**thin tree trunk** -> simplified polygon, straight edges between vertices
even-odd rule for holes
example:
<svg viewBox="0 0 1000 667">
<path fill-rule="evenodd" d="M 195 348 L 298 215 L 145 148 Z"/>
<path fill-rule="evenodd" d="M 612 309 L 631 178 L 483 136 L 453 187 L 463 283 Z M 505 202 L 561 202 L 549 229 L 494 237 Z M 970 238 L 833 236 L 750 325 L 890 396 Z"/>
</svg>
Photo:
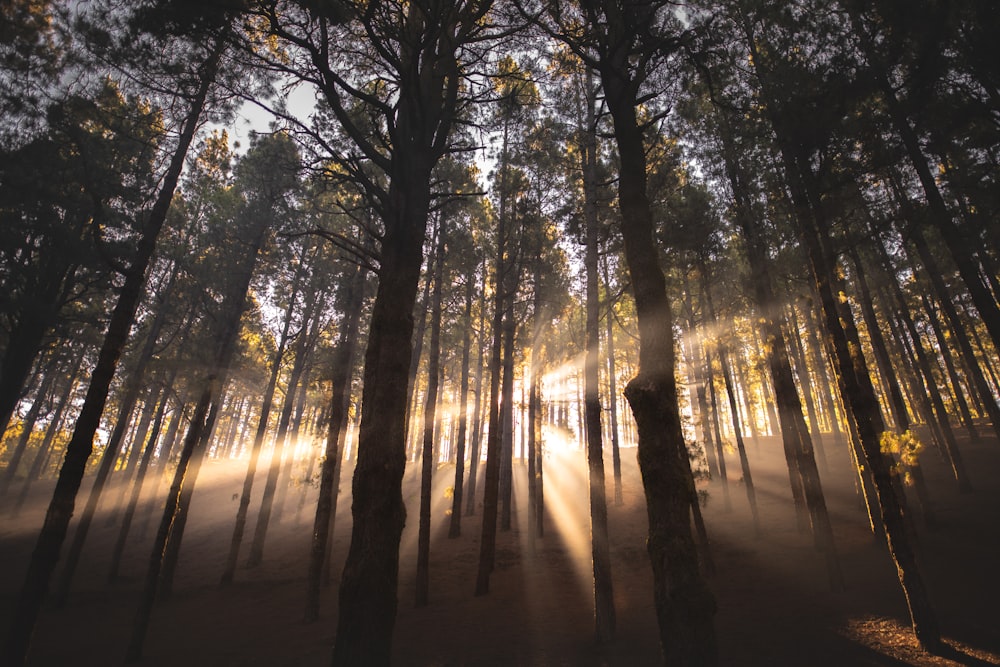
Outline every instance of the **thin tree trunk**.
<svg viewBox="0 0 1000 667">
<path fill-rule="evenodd" d="M 255 435 L 243 484 L 228 556 L 219 585 L 228 586 L 233 581 L 237 565 L 240 548 L 244 532 L 259 458 L 267 430 L 280 368 L 288 341 L 299 288 L 304 272 L 304 263 L 300 257 L 299 267 L 293 282 L 292 290 L 271 368 L 269 379 L 264 391 Z"/>
<path fill-rule="evenodd" d="M 418 542 L 415 590 L 415 606 L 420 607 L 426 606 L 429 601 L 431 510 L 433 475 L 437 457 L 437 450 L 435 437 L 436 415 L 440 374 L 440 337 L 441 333 L 444 249 L 446 241 L 445 218 L 439 217 L 438 222 L 434 285 L 430 307 L 431 329 L 428 356 L 428 382 L 424 404 Z"/>
<path fill-rule="evenodd" d="M 488 431 L 486 445 L 486 466 L 484 484 L 483 517 L 477 578 L 474 595 L 481 596 L 489 592 L 490 576 L 494 568 L 499 496 L 501 457 L 501 432 L 500 397 L 502 352 L 505 330 L 506 286 L 507 282 L 506 275 L 510 269 L 506 258 L 508 229 L 507 220 L 507 176 L 509 161 L 509 121 L 503 122 L 503 135 L 501 152 L 499 196 L 500 200 L 497 230 L 497 244 L 494 271 L 494 296 L 492 326 L 492 344 L 490 360 L 490 379 Z"/>
<path fill-rule="evenodd" d="M 838 378 L 842 385 L 842 394 L 849 407 L 867 468 L 873 480 L 890 553 L 896 565 L 901 586 L 908 603 L 913 627 L 918 640 L 927 650 L 939 650 L 941 645 L 939 628 L 925 588 L 907 526 L 901 499 L 898 495 L 891 474 L 891 461 L 881 452 L 881 437 L 885 429 L 851 312 L 836 299 L 842 285 L 834 279 L 834 263 L 827 247 L 829 230 L 811 168 L 801 155 L 797 155 L 787 136 L 782 116 L 769 89 L 767 58 L 759 53 L 749 21 L 745 19 L 744 29 L 785 166 L 800 240 L 807 254 L 812 275 L 821 300 L 829 342 L 835 354 Z"/>
<path fill-rule="evenodd" d="M 4 498 L 16 478 L 16 474 L 21 462 L 43 406 L 48 403 L 50 390 L 58 374 L 54 360 L 48 364 L 29 411 L 22 422 L 22 430 L 6 468 L 0 488 L 0 499 Z"/>
<path fill-rule="evenodd" d="M 721 431 L 717 394 L 715 387 L 714 375 L 710 350 L 705 346 L 705 354 L 706 382 L 708 387 L 712 416 L 711 420 L 715 435 L 715 442 L 719 475 L 723 489 L 724 508 L 727 513 L 732 509 L 727 470 L 725 459 L 724 442 Z"/>
<path fill-rule="evenodd" d="M 169 595 L 182 541 L 184 528 L 195 486 L 222 400 L 226 377 L 236 349 L 241 317 L 247 305 L 247 294 L 258 256 L 265 243 L 271 220 L 268 215 L 262 215 L 256 222 L 257 228 L 240 266 L 226 290 L 219 316 L 219 329 L 216 335 L 217 348 L 202 385 L 200 397 L 189 427 L 166 501 L 163 514 L 150 556 L 150 560 L 126 653 L 126 663 L 140 660 L 154 601 L 162 578 L 165 593 Z"/>
<path fill-rule="evenodd" d="M 910 237 L 934 289 L 937 299 L 949 322 L 951 331 L 965 360 L 980 400 L 989 416 L 995 433 L 1000 437 L 1000 407 L 982 372 L 968 337 L 964 323 L 957 313 L 946 285 L 941 277 L 941 272 L 935 262 L 930 248 L 919 227 L 914 227 L 911 231 Z M 897 199 L 902 207 L 911 208 L 902 193 L 897 191 Z"/>
<path fill-rule="evenodd" d="M 614 500 L 616 505 L 621 505 L 623 501 L 622 476 L 617 404 L 618 392 L 613 329 L 613 312 L 614 304 L 610 298 L 610 289 L 609 274 L 606 255 L 602 266 L 606 291 L 609 295 L 606 305 L 606 347 L 608 374 L 609 415 L 612 450 L 612 456 L 614 483 Z"/>
<path fill-rule="evenodd" d="M 57 399 L 55 411 L 51 418 L 43 439 L 25 479 L 17 499 L 11 509 L 11 513 L 14 518 L 18 517 L 28 496 L 33 483 L 38 480 L 47 463 L 52 451 L 52 446 L 55 437 L 61 429 L 66 409 L 69 404 L 70 398 L 77 387 L 83 356 L 81 355 L 78 359 L 76 368 L 68 378 L 63 392 Z"/>
<path fill-rule="evenodd" d="M 475 266 L 466 277 L 465 312 L 462 351 L 458 426 L 455 462 L 456 466 L 453 494 L 453 498 L 448 537 L 457 539 L 461 534 L 461 518 L 464 487 L 465 454 L 467 435 L 470 357 L 472 312 L 475 283 Z"/>
<path fill-rule="evenodd" d="M 798 377 L 805 403 L 809 424 L 808 429 L 818 463 L 819 471 L 825 474 L 828 470 L 828 466 L 817 414 L 816 403 L 812 380 L 803 347 L 800 331 L 794 306 L 789 305 L 788 311 L 790 318 L 789 324 L 793 333 L 788 337 L 792 342 L 791 348 L 795 362 Z"/>
<path fill-rule="evenodd" d="M 849 14 L 854 32 L 858 38 L 869 65 L 869 73 L 881 91 L 887 112 L 923 188 L 931 213 L 930 217 L 948 248 L 996 348 L 1000 351 L 1000 306 L 981 279 L 972 251 L 974 247 L 961 227 L 956 225 L 939 189 L 920 144 L 918 136 L 898 99 L 887 74 L 888 70 L 878 57 L 859 14 L 855 9 L 849 8 Z"/>
<path fill-rule="evenodd" d="M 251 543 L 247 560 L 247 567 L 256 567 L 262 562 L 265 542 L 271 518 L 278 484 L 287 450 L 288 432 L 295 401 L 295 396 L 304 367 L 307 354 L 308 327 L 315 309 L 315 294 L 303 313 L 302 328 L 299 332 L 293 352 L 294 360 L 288 381 L 277 430 L 254 533 Z M 291 460 L 292 454 L 288 452 L 287 457 Z"/>
<path fill-rule="evenodd" d="M 75 572 L 79 562 L 88 533 L 108 479 L 114 469 L 129 422 L 143 387 L 146 370 L 156 350 L 156 344 L 167 316 L 166 300 L 170 297 L 180 270 L 175 264 L 160 295 L 161 303 L 136 362 L 136 366 L 128 377 L 115 425 L 104 451 L 83 512 L 78 523 L 71 546 L 54 594 L 54 602 L 57 608 L 63 607 L 67 599 Z M 120 483 L 121 491 L 109 519 L 116 516 L 127 487 L 127 480 L 131 473 L 129 468 Z M 151 413 L 147 409 L 143 415 L 146 426 Z M 141 448 L 141 441 L 136 447 Z"/>
<path fill-rule="evenodd" d="M 595 602 L 595 634 L 598 642 L 605 643 L 614 639 L 616 623 L 610 553 L 601 415 L 599 365 L 600 319 L 599 268 L 599 228 L 597 205 L 597 150 L 595 98 L 596 94 L 589 68 L 583 79 L 586 109 L 580 125 L 583 130 L 582 161 L 586 246 L 584 263 L 586 286 L 586 342 L 584 368 L 585 396 L 584 400 L 589 476 L 592 554 Z"/>
<path fill-rule="evenodd" d="M 500 419 L 501 423 L 501 467 L 499 481 L 500 521 L 500 531 L 507 531 L 511 530 L 512 510 L 513 465 L 513 438 L 514 410 L 513 399 L 515 350 L 514 346 L 516 326 L 512 309 L 513 292 L 508 303 L 508 310 L 503 327 L 503 375 L 501 389 Z"/>
<path fill-rule="evenodd" d="M 149 440 L 145 445 L 140 463 L 136 472 L 136 478 L 132 487 L 132 492 L 122 520 L 122 524 L 110 560 L 108 582 L 112 584 L 117 581 L 122 557 L 133 518 L 140 498 L 145 477 L 160 434 L 170 392 L 178 374 L 178 369 L 176 365 L 164 386 L 154 419 Z"/>
<path fill-rule="evenodd" d="M 305 615 L 305 622 L 315 622 L 319 617 L 320 593 L 325 563 L 329 556 L 329 545 L 335 526 L 344 444 L 347 427 L 355 351 L 357 346 L 359 325 L 363 308 L 366 270 L 358 264 L 351 277 L 344 304 L 344 316 L 336 349 L 332 361 L 330 410 L 325 450 L 320 472 L 320 485 L 310 547 Z"/>
<path fill-rule="evenodd" d="M 473 407 L 472 444 L 470 455 L 469 478 L 465 514 L 470 517 L 475 514 L 481 452 L 482 430 L 482 413 L 483 403 L 482 399 L 483 381 L 483 364 L 486 315 L 486 299 L 485 290 L 480 290 L 478 331 L 476 345 L 477 353 L 475 385 L 474 389 L 475 397 Z"/>
</svg>

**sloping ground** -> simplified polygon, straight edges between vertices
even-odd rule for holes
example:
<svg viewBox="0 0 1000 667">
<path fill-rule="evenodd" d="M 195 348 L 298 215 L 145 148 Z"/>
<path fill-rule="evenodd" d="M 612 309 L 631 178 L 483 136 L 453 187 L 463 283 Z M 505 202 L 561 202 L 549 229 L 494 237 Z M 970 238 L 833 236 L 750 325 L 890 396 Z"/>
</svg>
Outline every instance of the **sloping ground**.
<svg viewBox="0 0 1000 667">
<path fill-rule="evenodd" d="M 846 449 L 827 443 L 829 469 L 822 474 L 848 591 L 830 593 L 823 559 L 807 535 L 796 531 L 780 444 L 771 437 L 748 445 L 761 516 L 761 537 L 755 537 L 736 458 L 730 462 L 732 511 L 725 511 L 719 480 L 703 486 L 709 493 L 705 512 L 717 572 L 710 581 L 718 601 L 717 629 L 723 665 L 1000 665 L 1000 474 L 1000 447 L 994 438 L 960 442 L 976 491 L 961 496 L 939 456 L 931 448 L 922 457 L 939 524 L 935 530 L 917 527 L 927 583 L 945 635 L 957 650 L 950 658 L 930 657 L 918 649 L 907 627 L 906 607 L 889 556 L 874 541 L 855 491 Z M 438 470 L 430 606 L 416 610 L 412 604 L 416 537 L 416 466 L 409 470 L 404 483 L 411 518 L 403 537 L 398 616 L 393 656 L 397 665 L 623 665 L 660 665 L 649 570 L 644 547 L 645 509 L 633 449 L 624 449 L 624 504 L 609 508 L 618 632 L 616 642 L 602 647 L 593 642 L 587 496 L 584 454 L 552 438 L 545 469 L 546 534 L 531 548 L 515 509 L 513 530 L 500 534 L 489 596 L 472 597 L 478 558 L 480 516 L 463 517 L 463 537 L 448 541 L 446 519 L 453 467 Z M 316 624 L 303 624 L 306 554 L 314 489 L 308 488 L 305 509 L 295 521 L 298 489 L 290 493 L 284 521 L 272 528 L 263 566 L 239 570 L 235 585 L 223 591 L 217 587 L 232 528 L 244 463 L 207 464 L 191 516 L 173 597 L 155 608 L 143 666 L 328 665 L 335 624 L 336 584 L 349 536 L 349 500 L 341 498 L 332 571 L 335 583 L 323 593 L 323 618 Z M 133 534 L 118 585 L 105 585 L 107 557 L 117 531 L 98 517 L 67 607 L 45 610 L 35 637 L 31 665 L 48 666 L 121 665 L 153 531 Z M 0 620 L 4 630 L 51 488 L 41 485 L 18 520 L 0 516 Z M 525 470 L 515 466 L 517 507 L 526 503 Z M 341 488 L 349 492 L 348 470 Z"/>
</svg>

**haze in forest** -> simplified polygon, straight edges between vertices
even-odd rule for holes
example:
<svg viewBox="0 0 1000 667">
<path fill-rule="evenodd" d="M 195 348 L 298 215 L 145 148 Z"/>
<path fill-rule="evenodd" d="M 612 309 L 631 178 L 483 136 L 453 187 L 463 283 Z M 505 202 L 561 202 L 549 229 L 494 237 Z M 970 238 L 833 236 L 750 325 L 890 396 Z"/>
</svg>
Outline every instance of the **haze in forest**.
<svg viewBox="0 0 1000 667">
<path fill-rule="evenodd" d="M 2 5 L 0 45 L 0 619 L 3 665 L 1000 665 L 997 504 L 1000 500 L 1000 215 L 997 16 L 979 3 L 725 0 L 662 2 L 443 0 L 410 2 L 17 0 Z"/>
</svg>

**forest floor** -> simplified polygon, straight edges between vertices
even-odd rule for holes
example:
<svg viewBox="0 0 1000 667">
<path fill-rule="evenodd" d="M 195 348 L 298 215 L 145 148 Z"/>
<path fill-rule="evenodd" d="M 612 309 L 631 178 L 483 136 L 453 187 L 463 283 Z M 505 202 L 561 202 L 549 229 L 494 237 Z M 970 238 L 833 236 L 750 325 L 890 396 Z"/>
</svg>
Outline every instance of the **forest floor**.
<svg viewBox="0 0 1000 667">
<path fill-rule="evenodd" d="M 809 533 L 797 532 L 780 442 L 768 437 L 747 446 L 760 512 L 760 535 L 756 537 L 736 457 L 729 458 L 731 510 L 726 510 L 720 481 L 699 485 L 709 493 L 704 510 L 716 571 L 709 581 L 718 603 L 716 626 L 722 666 L 1000 665 L 1000 444 L 991 436 L 972 443 L 967 437 L 959 442 L 976 492 L 961 496 L 941 457 L 931 447 L 921 456 L 938 523 L 934 530 L 918 525 L 917 534 L 925 579 L 946 640 L 956 649 L 950 658 L 934 658 L 920 651 L 909 630 L 906 606 L 889 555 L 874 539 L 856 493 L 847 448 L 826 443 L 828 468 L 822 475 L 847 591 L 830 593 L 823 556 L 813 548 Z M 604 646 L 594 642 L 585 454 L 551 437 L 545 467 L 545 533 L 530 556 L 525 520 L 525 471 L 517 462 L 513 529 L 500 533 L 490 595 L 473 597 L 479 545 L 480 513 L 463 519 L 463 537 L 446 539 L 453 466 L 441 466 L 436 479 L 429 607 L 413 607 L 417 514 L 416 464 L 408 468 L 404 485 L 409 515 L 401 546 L 399 605 L 393 651 L 396 666 L 636 666 L 661 664 L 651 590 L 651 574 L 644 546 L 647 515 L 633 448 L 623 448 L 623 504 L 609 506 L 617 638 Z M 305 508 L 296 516 L 300 489 L 290 491 L 282 523 L 272 526 L 262 566 L 238 569 L 236 583 L 223 590 L 218 585 L 230 539 L 245 462 L 211 462 L 202 472 L 188 525 L 173 596 L 155 606 L 141 666 L 327 666 L 336 622 L 336 584 L 349 542 L 350 502 L 341 497 L 332 563 L 334 584 L 323 592 L 321 621 L 303 623 L 306 562 L 315 489 L 308 487 Z M 123 562 L 123 578 L 113 586 L 105 584 L 108 556 L 118 531 L 100 516 L 95 522 L 66 607 L 44 609 L 34 638 L 30 664 L 38 666 L 121 665 L 157 518 L 150 519 L 147 532 L 135 528 Z M 4 633 L 51 490 L 51 484 L 39 484 L 18 520 L 0 516 L 0 623 Z M 350 470 L 346 470 L 341 489 L 350 493 Z M 608 495 L 613 499 L 610 457 Z M 77 505 L 85 502 L 86 481 Z"/>
</svg>

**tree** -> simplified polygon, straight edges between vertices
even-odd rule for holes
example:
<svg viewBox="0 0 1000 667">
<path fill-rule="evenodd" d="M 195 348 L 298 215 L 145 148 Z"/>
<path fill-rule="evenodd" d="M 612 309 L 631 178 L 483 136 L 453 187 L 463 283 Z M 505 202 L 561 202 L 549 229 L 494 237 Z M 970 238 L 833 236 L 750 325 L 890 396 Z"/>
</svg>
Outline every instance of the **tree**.
<svg viewBox="0 0 1000 667">
<path fill-rule="evenodd" d="M 624 6 L 585 0 L 577 6 L 552 5 L 549 30 L 564 40 L 585 63 L 599 73 L 607 107 L 611 116 L 620 162 L 618 205 L 622 215 L 620 225 L 639 323 L 639 372 L 624 389 L 638 427 L 638 456 L 646 496 L 649 521 L 648 551 L 654 574 L 654 597 L 665 660 L 669 663 L 708 665 L 717 662 L 713 620 L 715 601 L 701 576 L 690 524 L 690 476 L 677 399 L 672 314 L 656 247 L 652 242 L 654 228 L 647 186 L 647 164 L 642 125 L 637 113 L 643 85 L 663 55 L 672 53 L 680 38 L 677 20 L 664 5 L 647 2 Z"/>
<path fill-rule="evenodd" d="M 395 616 L 399 542 L 406 515 L 400 488 L 405 461 L 406 372 L 412 355 L 413 312 L 431 196 L 432 168 L 451 147 L 450 136 L 464 104 L 462 63 L 470 46 L 484 35 L 490 2 L 443 2 L 427 5 L 420 3 L 381 6 L 349 2 L 337 6 L 283 3 L 261 9 L 261 17 L 279 43 L 291 52 L 288 60 L 275 59 L 269 65 L 306 75 L 317 84 L 325 105 L 345 134 L 338 143 L 324 142 L 340 169 L 359 183 L 382 219 L 377 252 L 379 284 L 372 311 L 366 354 L 357 463 L 353 483 L 353 523 L 351 544 L 340 587 L 340 611 L 334 653 L 335 664 L 388 664 Z M 350 55 L 353 70 L 340 67 L 348 56 L 332 45 L 352 42 L 361 48 Z M 363 56 L 366 67 L 356 66 Z"/>
<path fill-rule="evenodd" d="M 49 508 L 17 605 L 17 609 L 5 648 L 5 659 L 11 666 L 23 663 L 27 654 L 32 631 L 73 512 L 74 503 L 93 444 L 115 370 L 141 297 L 147 268 L 155 250 L 157 238 L 162 227 L 187 153 L 217 74 L 225 42 L 219 39 L 212 43 L 194 72 L 194 88 L 178 140 L 155 201 L 149 211 L 108 326 L 99 358 L 92 374 L 86 398 L 75 427 Z"/>
<path fill-rule="evenodd" d="M 234 269 L 221 291 L 212 357 L 199 382 L 199 398 L 181 451 L 152 550 L 141 597 L 126 652 L 126 661 L 133 662 L 141 658 L 144 641 L 161 576 L 172 577 L 172 570 L 166 560 L 172 549 L 175 556 L 179 550 L 185 521 L 210 434 L 219 410 L 227 374 L 235 352 L 242 315 L 246 307 L 247 293 L 258 257 L 283 213 L 287 214 L 287 199 L 295 184 L 298 155 L 290 137 L 279 133 L 259 141 L 243 159 L 237 169 L 237 183 L 245 197 L 237 214 L 246 227 L 232 250 Z"/>
</svg>

